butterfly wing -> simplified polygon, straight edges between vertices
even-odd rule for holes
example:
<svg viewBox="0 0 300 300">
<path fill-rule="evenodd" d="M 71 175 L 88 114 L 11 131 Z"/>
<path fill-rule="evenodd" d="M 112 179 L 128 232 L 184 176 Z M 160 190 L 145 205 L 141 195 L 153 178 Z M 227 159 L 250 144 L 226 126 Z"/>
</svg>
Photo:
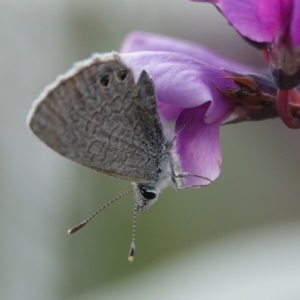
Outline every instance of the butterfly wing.
<svg viewBox="0 0 300 300">
<path fill-rule="evenodd" d="M 64 156 L 78 163 L 109 175 L 137 182 L 150 182 L 158 176 L 155 172 L 147 169 L 149 164 L 154 171 L 160 162 L 161 153 L 163 148 L 164 138 L 156 106 L 155 89 L 152 81 L 146 72 L 141 73 L 138 84 L 135 84 L 132 71 L 123 64 L 117 54 L 97 55 L 88 60 L 76 65 L 66 74 L 58 78 L 55 83 L 48 87 L 33 106 L 28 122 L 31 129 L 38 137 L 50 147 Z M 155 141 L 151 138 L 156 135 Z"/>
</svg>

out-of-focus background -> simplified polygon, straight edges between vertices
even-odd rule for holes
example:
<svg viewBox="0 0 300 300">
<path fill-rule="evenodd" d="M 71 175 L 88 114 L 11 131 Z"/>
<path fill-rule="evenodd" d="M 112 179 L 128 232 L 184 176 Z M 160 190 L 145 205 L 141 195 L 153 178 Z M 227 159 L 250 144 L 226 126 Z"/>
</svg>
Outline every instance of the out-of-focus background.
<svg viewBox="0 0 300 300">
<path fill-rule="evenodd" d="M 264 63 L 260 53 L 246 44 L 212 6 L 183 0 L 121 1 L 66 0 L 22 1 L 1 0 L 0 8 L 0 204 L 0 298 L 4 300 L 67 299 L 243 299 L 300 299 L 300 183 L 300 140 L 299 131 L 288 130 L 279 120 L 224 126 L 221 131 L 223 166 L 221 175 L 209 188 L 177 192 L 171 188 L 164 190 L 157 204 L 148 211 L 137 215 L 137 250 L 135 262 L 131 265 L 127 260 L 132 230 L 133 196 L 129 195 L 103 212 L 86 227 L 73 236 L 67 236 L 67 229 L 84 219 L 101 206 L 130 187 L 130 183 L 112 178 L 72 163 L 48 148 L 30 133 L 25 124 L 26 116 L 32 102 L 44 88 L 60 74 L 68 70 L 74 62 L 87 58 L 93 53 L 117 50 L 126 34 L 134 30 L 139 30 L 168 35 L 201 43 L 230 58 L 258 66 Z"/>
</svg>

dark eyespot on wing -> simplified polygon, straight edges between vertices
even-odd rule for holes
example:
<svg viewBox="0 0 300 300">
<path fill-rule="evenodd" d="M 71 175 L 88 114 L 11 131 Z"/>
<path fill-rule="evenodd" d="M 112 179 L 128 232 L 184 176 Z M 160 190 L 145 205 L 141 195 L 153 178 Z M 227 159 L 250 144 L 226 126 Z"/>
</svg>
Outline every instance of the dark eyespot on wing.
<svg viewBox="0 0 300 300">
<path fill-rule="evenodd" d="M 110 83 L 110 75 L 108 74 L 106 74 L 100 78 L 100 85 L 106 88 L 108 88 Z"/>
<path fill-rule="evenodd" d="M 117 72 L 117 76 L 120 81 L 124 81 L 126 78 L 128 74 L 128 70 L 126 69 L 122 70 L 121 70 Z"/>
</svg>

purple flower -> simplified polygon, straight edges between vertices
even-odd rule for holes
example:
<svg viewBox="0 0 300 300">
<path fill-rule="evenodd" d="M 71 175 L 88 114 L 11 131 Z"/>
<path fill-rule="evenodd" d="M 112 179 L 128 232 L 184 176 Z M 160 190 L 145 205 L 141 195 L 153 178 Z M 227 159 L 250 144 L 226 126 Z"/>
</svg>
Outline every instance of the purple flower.
<svg viewBox="0 0 300 300">
<path fill-rule="evenodd" d="M 201 56 L 209 63 L 218 62 L 222 66 L 234 66 L 238 71 L 245 70 L 245 66 L 235 64 L 209 53 L 197 45 L 169 38 L 148 34 L 134 33 L 126 38 L 121 51 L 130 53 L 120 53 L 121 60 L 133 71 L 136 81 L 142 70 L 146 70 L 155 82 L 159 113 L 165 121 L 175 122 L 175 132 L 181 130 L 188 121 L 193 118 L 192 122 L 181 131 L 176 140 L 176 151 L 180 160 L 181 171 L 206 177 L 212 180 L 216 179 L 220 172 L 221 160 L 221 153 L 219 141 L 219 132 L 221 123 L 235 110 L 235 103 L 219 90 L 238 89 L 237 85 L 225 77 L 234 76 L 230 72 L 212 65 L 200 61 Z M 188 177 L 184 179 L 185 185 L 199 185 L 208 184 L 206 180 L 195 177 Z M 243 76 L 236 73 L 235 76 Z"/>
<path fill-rule="evenodd" d="M 192 174 L 204 176 L 212 180 L 216 179 L 220 173 L 221 159 L 221 154 L 219 142 L 219 131 L 221 123 L 232 111 L 234 107 L 232 102 L 225 98 L 216 88 L 212 82 L 225 89 L 230 82 L 223 78 L 228 75 L 225 71 L 212 67 L 197 60 L 191 57 L 175 53 L 165 52 L 144 52 L 124 53 L 120 54 L 122 61 L 133 71 L 136 81 L 142 70 L 146 70 L 155 82 L 158 105 L 160 115 L 166 120 L 175 122 L 175 132 L 179 131 L 192 117 L 192 122 L 181 131 L 176 140 L 176 151 L 180 159 L 181 170 Z M 209 184 L 206 180 L 195 177 L 189 177 L 184 179 L 185 185 L 194 185 Z M 232 82 L 231 86 L 236 86 Z"/>
<path fill-rule="evenodd" d="M 125 38 L 121 47 L 121 52 L 155 51 L 159 51 L 170 52 L 178 53 L 190 56 L 196 59 L 218 68 L 222 68 L 234 70 L 237 72 L 250 72 L 262 71 L 253 68 L 253 67 L 235 62 L 223 57 L 216 53 L 211 49 L 204 47 L 192 42 L 172 37 L 154 34 L 143 32 L 132 32 Z"/>
<path fill-rule="evenodd" d="M 300 0 L 294 0 L 222 0 L 214 1 L 192 0 L 196 2 L 209 2 L 217 6 L 233 27 L 244 37 L 252 41 L 260 43 L 265 43 L 268 47 L 270 58 L 270 66 L 273 78 L 275 82 L 280 89 L 290 89 L 300 84 Z"/>
</svg>

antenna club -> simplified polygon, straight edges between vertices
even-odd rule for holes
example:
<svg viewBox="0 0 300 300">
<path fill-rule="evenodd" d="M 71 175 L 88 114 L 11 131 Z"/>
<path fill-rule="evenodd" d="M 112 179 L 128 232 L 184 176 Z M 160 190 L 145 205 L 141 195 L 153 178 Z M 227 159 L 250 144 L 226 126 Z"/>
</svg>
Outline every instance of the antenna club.
<svg viewBox="0 0 300 300">
<path fill-rule="evenodd" d="M 68 234 L 70 235 L 74 233 L 83 227 L 87 224 L 87 221 L 83 221 L 83 222 L 68 230 Z"/>
<path fill-rule="evenodd" d="M 135 245 L 134 240 L 131 245 L 128 257 L 128 261 L 131 262 L 135 261 L 134 260 L 135 250 Z"/>
<path fill-rule="evenodd" d="M 134 256 L 128 256 L 128 260 L 131 264 L 134 260 Z"/>
</svg>

